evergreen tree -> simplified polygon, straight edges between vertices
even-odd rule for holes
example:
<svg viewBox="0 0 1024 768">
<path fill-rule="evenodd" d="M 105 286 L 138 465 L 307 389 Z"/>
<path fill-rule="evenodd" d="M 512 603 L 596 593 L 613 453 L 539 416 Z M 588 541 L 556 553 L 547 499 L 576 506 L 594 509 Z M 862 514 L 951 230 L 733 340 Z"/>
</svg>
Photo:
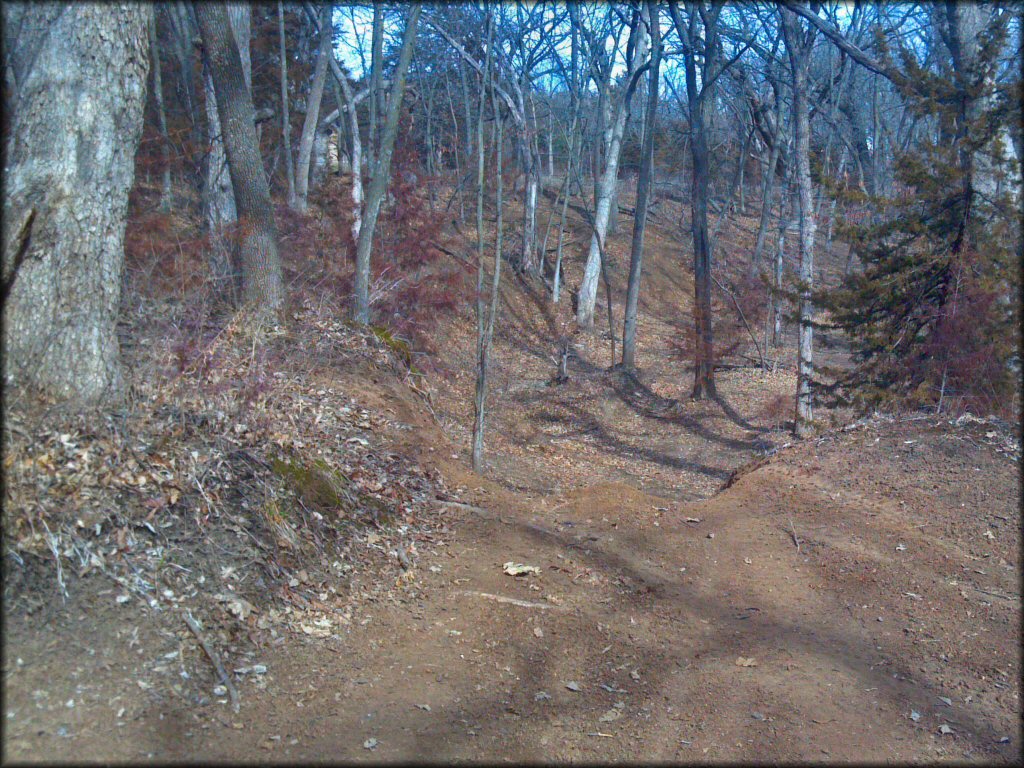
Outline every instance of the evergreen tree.
<svg viewBox="0 0 1024 768">
<path fill-rule="evenodd" d="M 982 411 L 1009 405 L 1019 391 L 1018 304 L 1021 235 L 1018 208 L 1021 199 L 1020 166 L 1010 135 L 1018 128 L 1021 81 L 999 82 L 997 67 L 1007 42 L 1008 12 L 991 6 L 938 4 L 931 11 L 939 34 L 930 69 L 922 66 L 908 46 L 898 48 L 901 76 L 893 79 L 924 130 L 911 149 L 896 158 L 894 190 L 871 198 L 879 213 L 867 223 L 843 226 L 841 233 L 855 249 L 864 268 L 848 276 L 840 290 L 816 295 L 830 315 L 828 325 L 845 331 L 853 344 L 855 367 L 824 388 L 869 406 L 890 399 L 941 409 L 951 402 Z"/>
</svg>

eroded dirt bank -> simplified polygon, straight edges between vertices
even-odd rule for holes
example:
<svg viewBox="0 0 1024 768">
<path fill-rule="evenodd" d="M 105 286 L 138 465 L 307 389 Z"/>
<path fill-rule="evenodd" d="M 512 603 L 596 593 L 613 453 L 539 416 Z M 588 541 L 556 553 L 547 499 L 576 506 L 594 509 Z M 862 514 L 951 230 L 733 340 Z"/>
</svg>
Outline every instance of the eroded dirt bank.
<svg viewBox="0 0 1024 768">
<path fill-rule="evenodd" d="M 622 482 L 597 483 L 580 491 L 524 497 L 466 471 L 442 440 L 428 425 L 394 433 L 395 446 L 442 473 L 453 492 L 442 504 L 451 537 L 432 555 L 421 554 L 410 577 L 416 589 L 400 599 L 367 604 L 350 625 L 326 638 L 294 636 L 262 646 L 255 659 L 268 668 L 257 686 L 241 680 L 242 707 L 236 716 L 225 703 L 196 706 L 171 693 L 140 691 L 129 668 L 134 651 L 93 634 L 78 637 L 79 651 L 44 646 L 42 628 L 18 624 L 6 640 L 6 759 L 335 760 L 872 760 L 1019 760 L 1019 496 L 1016 464 L 986 439 L 986 424 L 875 421 L 787 449 L 709 500 L 689 504 L 643 493 Z M 118 701 L 64 707 L 83 681 Z M 77 618 L 70 609 L 46 636 L 72 638 Z M 541 573 L 512 578 L 501 567 L 507 560 L 537 566 Z"/>
</svg>

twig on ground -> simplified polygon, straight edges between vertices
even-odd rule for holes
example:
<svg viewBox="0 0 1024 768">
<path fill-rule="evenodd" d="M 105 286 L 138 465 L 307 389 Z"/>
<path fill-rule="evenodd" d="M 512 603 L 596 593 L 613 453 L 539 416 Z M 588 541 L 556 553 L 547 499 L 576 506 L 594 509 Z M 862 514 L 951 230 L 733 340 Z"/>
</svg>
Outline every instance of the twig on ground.
<svg viewBox="0 0 1024 768">
<path fill-rule="evenodd" d="M 183 617 L 186 624 L 197 640 L 214 667 L 219 677 L 219 682 L 227 688 L 232 702 L 232 708 L 235 713 L 239 712 L 239 694 L 224 667 L 218 655 L 209 644 L 203 635 L 199 626 L 191 614 L 186 612 Z"/>
<path fill-rule="evenodd" d="M 790 528 L 790 533 L 793 541 L 796 547 L 798 554 L 800 553 L 800 547 L 802 539 L 799 538 L 797 534 L 791 517 L 789 518 Z"/>
</svg>

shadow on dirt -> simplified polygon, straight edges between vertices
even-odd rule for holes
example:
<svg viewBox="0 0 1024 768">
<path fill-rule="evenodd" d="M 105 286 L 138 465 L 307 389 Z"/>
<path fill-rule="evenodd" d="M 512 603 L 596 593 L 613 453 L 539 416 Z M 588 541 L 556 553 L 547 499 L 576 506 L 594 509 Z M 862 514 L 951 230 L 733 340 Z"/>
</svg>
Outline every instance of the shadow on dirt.
<svg viewBox="0 0 1024 768">
<path fill-rule="evenodd" d="M 666 615 L 687 624 L 694 616 L 710 622 L 715 631 L 698 639 L 695 646 L 654 644 L 631 633 L 628 638 L 607 636 L 607 643 L 617 640 L 631 658 L 629 666 L 642 669 L 646 688 L 606 672 L 607 679 L 585 681 L 590 695 L 561 700 L 553 713 L 553 703 L 535 702 L 533 693 L 552 683 L 547 673 L 546 656 L 528 648 L 526 641 L 512 640 L 522 681 L 508 700 L 496 700 L 495 695 L 467 693 L 460 716 L 475 727 L 474 735 L 437 731 L 419 740 L 419 753 L 440 759 L 468 748 L 484 749 L 509 737 L 508 721 L 501 717 L 511 711 L 516 717 L 515 731 L 523 729 L 526 719 L 555 717 L 560 723 L 574 716 L 593 720 L 596 732 L 599 714 L 617 698 L 627 699 L 627 714 L 636 717 L 665 685 L 684 686 L 695 661 L 701 667 L 724 665 L 731 669 L 733 657 L 752 648 L 781 651 L 791 658 L 819 659 L 858 678 L 860 688 L 898 712 L 920 697 L 921 690 L 940 690 L 939 681 L 928 679 L 866 638 L 841 632 L 834 624 L 795 622 L 770 618 L 773 605 L 757 606 L 758 598 L 731 592 L 731 600 L 703 598 L 679 579 L 667 578 L 635 561 L 635 552 L 656 555 L 658 548 L 657 540 L 639 533 L 635 537 L 617 538 L 618 548 L 631 554 L 597 546 L 590 536 L 582 546 L 578 536 L 547 529 L 534 524 L 487 513 L 481 516 L 485 524 L 508 526 L 514 536 L 564 550 L 615 578 L 619 595 L 600 603 L 625 602 L 638 624 L 663 622 Z M 958 733 L 973 734 L 976 743 L 993 744 L 1001 734 L 997 724 L 962 710 L 957 713 Z M 831 698 L 840 694 L 819 689 L 780 692 L 782 706 L 797 704 L 803 711 L 831 704 Z M 591 627 L 615 605 L 577 608 L 581 626 Z M 575 662 L 588 671 L 608 667 L 602 655 L 595 650 Z M 629 696 L 606 695 L 594 689 L 599 682 L 629 689 Z M 758 689 L 764 682 L 737 683 L 741 689 Z M 988 746 L 981 749 L 997 760 L 1001 754 Z M 689 675 L 717 674 L 711 669 L 691 671 Z M 519 760 L 534 753 L 510 755 Z M 669 675 L 684 675 L 670 684 Z M 841 726 L 856 726 L 848 721 Z"/>
</svg>

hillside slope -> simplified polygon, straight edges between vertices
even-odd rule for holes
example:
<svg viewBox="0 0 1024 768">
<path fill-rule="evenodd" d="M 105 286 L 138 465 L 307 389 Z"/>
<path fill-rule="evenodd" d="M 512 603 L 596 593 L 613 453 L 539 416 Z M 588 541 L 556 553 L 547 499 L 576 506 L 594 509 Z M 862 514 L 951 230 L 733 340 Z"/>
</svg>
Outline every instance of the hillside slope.
<svg viewBox="0 0 1024 768">
<path fill-rule="evenodd" d="M 124 333 L 138 401 L 109 423 L 70 420 L 49 432 L 7 421 L 5 524 L 5 758 L 9 760 L 522 760 L 933 760 L 1020 761 L 1020 534 L 1019 443 L 999 422 L 927 416 L 865 419 L 792 445 L 783 428 L 794 387 L 786 356 L 775 373 L 734 366 L 719 371 L 720 401 L 688 402 L 689 374 L 672 346 L 684 336 L 690 286 L 670 215 L 653 229 L 638 381 L 607 369 L 608 339 L 579 333 L 569 383 L 550 387 L 556 336 L 567 332 L 568 301 L 553 313 L 534 287 L 509 279 L 494 361 L 486 477 L 469 472 L 467 459 L 473 322 L 466 316 L 447 317 L 436 340 L 438 375 L 411 375 L 393 339 L 351 328 L 323 307 L 305 307 L 256 354 L 252 328 L 200 327 L 193 349 L 173 342 L 175 325 L 153 309 Z M 183 617 L 192 612 L 240 695 L 239 711 Z M 619 318 L 628 225 L 610 243 Z M 568 281 L 581 269 L 580 220 L 575 220 Z M 508 575 L 505 563 L 534 565 L 536 573 Z M 738 347 L 729 365 L 747 365 L 751 348 Z"/>
</svg>

